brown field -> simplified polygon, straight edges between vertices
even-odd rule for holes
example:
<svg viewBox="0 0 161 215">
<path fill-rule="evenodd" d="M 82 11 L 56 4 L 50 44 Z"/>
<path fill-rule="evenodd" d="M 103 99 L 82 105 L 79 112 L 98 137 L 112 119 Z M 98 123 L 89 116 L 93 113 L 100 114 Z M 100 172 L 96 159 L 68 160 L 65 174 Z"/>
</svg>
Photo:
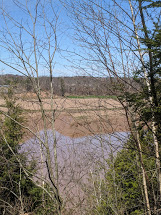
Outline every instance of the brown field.
<svg viewBox="0 0 161 215">
<path fill-rule="evenodd" d="M 88 195 L 85 190 L 86 187 L 90 187 L 89 179 L 92 172 L 103 164 L 104 166 L 104 159 L 108 158 L 108 154 L 113 150 L 114 153 L 120 149 L 116 143 L 111 148 L 110 141 L 104 142 L 98 140 L 96 145 L 89 139 L 92 137 L 87 137 L 85 142 L 80 141 L 79 144 L 75 144 L 75 139 L 72 139 L 58 135 L 57 149 L 58 154 L 59 174 L 59 178 L 60 190 L 66 204 L 64 215 L 71 214 L 71 215 L 80 214 L 79 207 L 81 201 L 81 207 L 87 209 Z M 96 134 L 103 134 L 122 131 L 128 131 L 127 123 L 124 111 L 118 101 L 111 99 L 100 99 L 96 98 L 82 99 L 73 99 L 58 97 L 54 99 L 55 128 L 57 131 L 65 136 L 74 137 L 79 137 Z M 25 110 L 24 115 L 26 119 L 23 126 L 26 126 L 35 133 L 36 133 L 44 129 L 44 125 L 39 105 L 34 94 L 25 95 L 21 95 L 17 95 L 17 103 Z M 30 156 L 36 158 L 39 164 L 41 163 L 40 152 L 40 146 L 38 142 L 32 141 L 28 144 L 21 144 Z M 43 100 L 43 105 L 46 115 L 47 128 L 52 128 L 51 121 L 53 110 L 51 110 L 50 99 L 44 95 Z M 29 139 L 34 135 L 30 132 L 25 130 L 25 136 L 22 142 L 25 142 L 26 139 Z M 0 99 L 0 110 L 7 110 L 4 106 L 5 103 L 3 99 Z M 43 173 L 46 178 L 47 171 L 44 165 Z M 49 142 L 51 153 L 53 153 L 53 144 L 50 145 L 50 140 Z M 99 177 L 102 177 L 103 172 L 100 171 Z M 54 155 L 50 157 L 54 159 Z M 54 160 L 52 161 L 54 165 Z"/>
<path fill-rule="evenodd" d="M 74 137 L 78 137 L 96 134 L 99 133 L 109 133 L 123 131 L 129 131 L 124 111 L 122 107 L 118 101 L 111 99 L 87 98 L 89 99 L 73 99 L 58 97 L 54 98 L 54 102 L 55 126 L 56 130 L 66 136 Z M 39 102 L 37 100 L 35 95 L 30 93 L 31 94 L 18 94 L 17 97 L 18 98 L 17 102 L 25 111 L 25 115 L 26 121 L 24 125 L 30 128 L 33 132 L 37 132 L 43 129 L 44 125 L 42 120 Z M 43 97 L 43 107 L 45 111 L 46 115 L 47 127 L 51 129 L 51 119 L 53 112 L 51 109 L 50 99 L 44 92 Z M 0 98 L 0 109 L 5 110 L 4 104 L 4 100 Z"/>
</svg>

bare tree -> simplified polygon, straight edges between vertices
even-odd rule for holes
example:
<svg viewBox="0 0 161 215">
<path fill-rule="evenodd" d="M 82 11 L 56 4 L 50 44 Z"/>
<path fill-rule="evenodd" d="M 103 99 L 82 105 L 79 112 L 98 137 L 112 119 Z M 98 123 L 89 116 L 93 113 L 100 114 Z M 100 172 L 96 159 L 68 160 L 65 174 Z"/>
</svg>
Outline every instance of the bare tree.
<svg viewBox="0 0 161 215">
<path fill-rule="evenodd" d="M 159 141 L 157 135 L 158 130 L 154 107 L 157 103 L 155 88 L 153 84 L 153 76 L 149 76 L 145 62 L 148 61 L 152 72 L 152 54 L 149 45 L 146 49 L 144 44 L 140 42 L 143 34 L 145 39 L 149 39 L 148 33 L 143 10 L 146 8 L 142 5 L 143 1 L 130 2 L 112 0 L 108 2 L 103 0 L 97 1 L 91 0 L 87 1 L 81 0 L 76 1 L 67 1 L 63 4 L 71 11 L 73 23 L 75 30 L 75 39 L 81 47 L 78 54 L 72 50 L 67 54 L 71 53 L 72 57 L 73 68 L 77 70 L 85 72 L 90 75 L 97 76 L 109 77 L 110 81 L 110 85 L 107 84 L 108 92 L 117 95 L 119 101 L 124 109 L 124 114 L 126 115 L 129 128 L 134 136 L 141 165 L 143 187 L 145 199 L 146 213 L 151 214 L 151 208 L 148 194 L 147 179 L 142 157 L 143 153 L 140 143 L 140 138 L 137 130 L 141 123 L 143 122 L 153 134 L 153 142 L 155 146 L 155 151 L 157 179 L 159 189 L 160 190 L 160 171 Z M 56 112 L 53 93 L 53 77 L 56 53 L 59 49 L 58 44 L 59 21 L 58 8 L 52 1 L 35 0 L 35 2 L 15 0 L 11 2 L 19 13 L 24 16 L 21 20 L 8 10 L 5 3 L 2 0 L 1 12 L 1 16 L 3 27 L 0 33 L 0 45 L 3 51 L 7 53 L 9 57 L 1 57 L 0 62 L 17 72 L 28 77 L 32 85 L 37 98 L 36 101 L 39 105 L 40 113 L 40 117 L 43 123 L 44 137 L 43 139 L 33 131 L 24 125 L 21 125 L 36 137 L 39 142 L 41 159 L 41 186 L 46 193 L 50 196 L 54 203 L 56 202 L 56 210 L 57 214 L 61 214 L 65 203 L 62 199 L 60 188 L 57 142 L 55 127 Z M 142 116 L 139 109 L 135 109 L 125 96 L 129 91 L 133 93 L 140 93 L 142 85 L 146 86 L 148 89 L 147 107 L 150 107 L 152 115 L 151 123 L 148 123 Z M 50 114 L 46 111 L 41 88 L 40 77 L 42 70 L 50 76 Z M 109 126 L 112 133 L 114 130 L 109 121 L 105 116 L 99 116 L 95 110 L 95 114 L 100 118 L 100 131 L 108 131 L 104 128 Z M 134 72 L 143 68 L 144 75 L 140 78 L 144 80 L 145 84 L 142 83 L 138 86 L 132 77 Z M 51 152 L 50 143 L 50 139 L 48 135 L 48 123 L 50 123 L 52 128 L 52 137 L 53 141 L 52 148 L 54 152 L 54 166 Z M 49 181 L 49 192 L 44 185 L 47 180 L 43 176 L 43 168 L 45 164 Z M 98 109 L 105 108 L 107 103 L 102 105 L 103 102 L 99 100 Z M 117 209 L 117 198 L 113 207 L 116 215 L 120 212 Z M 90 133 L 94 133 L 87 119 L 87 124 L 86 128 L 90 130 Z M 161 196 L 159 191 L 157 197 L 157 202 Z M 95 194 L 98 204 L 100 198 Z M 146 18 L 151 19 L 147 11 Z M 143 32 L 139 30 L 141 25 Z M 112 164 L 114 164 L 114 158 L 112 158 Z M 114 171 L 113 169 L 113 178 L 115 178 Z M 86 114 L 86 110 L 81 110 Z M 107 107 L 106 112 L 110 111 Z M 1 111 L 6 116 L 5 112 Z M 73 56 L 76 56 L 75 60 Z M 96 188 L 94 184 L 93 188 Z"/>
<path fill-rule="evenodd" d="M 143 69 L 143 74 L 139 77 L 145 82 L 140 85 L 148 89 L 148 95 L 145 101 L 147 107 L 150 107 L 152 117 L 150 125 L 142 116 L 140 110 L 132 109 L 130 104 L 126 98 L 122 101 L 119 96 L 118 98 L 124 109 L 132 132 L 134 128 L 131 122 L 132 120 L 138 125 L 138 122 L 144 122 L 152 132 L 153 138 L 153 143 L 155 147 L 154 154 L 156 161 L 156 166 L 158 189 L 157 201 L 159 206 L 160 198 L 160 166 L 159 143 L 159 137 L 157 136 L 158 128 L 158 124 L 155 113 L 155 108 L 158 104 L 154 79 L 155 74 L 153 60 L 153 52 L 151 43 L 149 42 L 151 38 L 148 29 L 152 30 L 151 25 L 159 25 L 160 7 L 157 5 L 157 9 L 152 5 L 148 8 L 144 1 L 134 1 L 122 2 L 113 0 L 108 2 L 106 1 L 95 1 L 91 0 L 87 2 L 78 0 L 74 2 L 70 1 L 64 4 L 72 14 L 73 24 L 75 27 L 75 39 L 81 47 L 78 53 L 74 53 L 79 57 L 75 61 L 73 67 L 86 72 L 91 75 L 98 75 L 109 76 L 114 85 L 111 88 L 114 94 L 126 95 L 129 91 L 130 87 L 134 93 L 141 92 L 137 85 L 129 81 L 130 79 L 135 82 L 133 78 L 133 73 L 140 69 Z M 146 171 L 145 173 L 144 165 L 141 160 L 141 165 L 146 209 L 148 214 L 151 214 L 151 210 L 149 200 L 148 193 Z M 136 141 L 140 158 L 142 161 L 142 151 L 138 134 L 136 136 Z M 138 126 L 135 126 L 135 130 L 137 134 Z M 118 81 L 113 82 L 112 77 L 113 77 Z M 155 15 L 149 15 L 153 11 Z M 136 113 L 136 117 L 134 117 L 134 110 Z M 159 212 L 155 211 L 156 215 Z M 147 64 L 149 65 L 147 70 Z"/>
<path fill-rule="evenodd" d="M 14 15 L 14 14 L 6 10 L 8 9 L 5 2 L 1 1 L 1 18 L 3 21 L 3 27 L 0 32 L 1 36 L 0 43 L 1 48 L 6 52 L 9 57 L 7 61 L 3 56 L 0 61 L 11 69 L 27 77 L 31 82 L 39 104 L 41 114 L 41 118 L 43 122 L 44 136 L 44 142 L 39 138 L 40 142 L 40 146 L 41 150 L 44 155 L 42 162 L 45 162 L 50 182 L 49 186 L 51 190 L 50 195 L 54 197 L 56 203 L 57 213 L 61 215 L 62 207 L 62 202 L 59 191 L 58 165 L 57 156 L 57 141 L 55 135 L 55 127 L 54 123 L 55 119 L 54 103 L 53 98 L 53 79 L 52 81 L 54 66 L 54 59 L 57 49 L 57 32 L 58 20 L 59 16 L 52 1 L 43 1 L 37 0 L 31 3 L 30 1 L 17 1 L 10 1 L 11 4 L 16 11 L 17 15 L 22 15 L 24 16 L 20 19 Z M 41 89 L 39 78 L 43 70 L 50 76 L 50 94 L 51 96 L 50 101 L 51 119 L 52 129 L 54 141 L 53 140 L 54 158 L 54 166 L 53 168 L 51 155 L 49 147 L 49 141 L 47 131 L 47 124 L 48 120 L 46 112 L 44 108 L 44 104 L 42 100 Z"/>
</svg>

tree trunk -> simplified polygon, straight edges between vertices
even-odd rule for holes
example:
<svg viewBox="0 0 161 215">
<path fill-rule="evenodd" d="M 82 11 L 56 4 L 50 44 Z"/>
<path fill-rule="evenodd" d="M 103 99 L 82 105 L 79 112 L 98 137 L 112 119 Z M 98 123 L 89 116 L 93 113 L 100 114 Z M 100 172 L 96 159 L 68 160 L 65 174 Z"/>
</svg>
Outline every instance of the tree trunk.
<svg viewBox="0 0 161 215">
<path fill-rule="evenodd" d="M 140 60 L 143 66 L 144 76 L 146 85 L 148 89 L 149 95 L 149 103 L 151 107 L 152 119 L 152 125 L 151 123 L 152 128 L 153 138 L 155 149 L 156 167 L 157 174 L 158 190 L 158 198 L 160 203 L 161 187 L 161 179 L 160 164 L 159 147 L 159 145 L 156 133 L 157 133 L 156 122 L 154 113 L 155 101 L 156 98 L 152 98 L 154 97 L 151 95 L 155 95 L 155 92 L 153 92 L 155 90 L 152 86 L 150 82 L 148 77 L 148 73 L 146 70 L 143 57 L 141 50 L 139 37 L 137 31 L 135 21 L 132 4 L 131 5 L 131 0 L 129 0 L 129 3 L 131 11 L 133 23 L 135 35 L 137 40 L 138 49 L 140 57 Z M 143 30 L 145 34 L 145 37 L 147 37 L 147 30 L 145 24 L 142 8 L 141 2 L 143 1 L 139 0 L 139 7 L 142 24 L 143 26 Z M 152 66 L 151 62 L 152 58 L 151 54 L 149 53 L 149 57 L 150 65 Z M 148 51 L 150 52 L 150 50 Z M 151 69 L 152 71 L 152 68 Z M 152 90 L 153 88 L 153 91 Z"/>
</svg>

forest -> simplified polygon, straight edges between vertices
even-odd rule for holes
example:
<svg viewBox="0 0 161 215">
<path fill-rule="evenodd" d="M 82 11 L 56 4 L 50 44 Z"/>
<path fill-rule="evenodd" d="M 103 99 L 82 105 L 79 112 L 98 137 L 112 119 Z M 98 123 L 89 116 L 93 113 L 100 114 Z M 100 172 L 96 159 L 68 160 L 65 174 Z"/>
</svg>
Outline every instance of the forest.
<svg viewBox="0 0 161 215">
<path fill-rule="evenodd" d="M 129 215 L 161 215 L 161 88 L 161 1 L 153 0 L 129 0 L 125 1 L 115 0 L 75 0 L 58 1 L 48 0 L 39 0 L 29 1 L 10 0 L 6 2 L 1 0 L 0 8 L 1 25 L 0 30 L 0 64 L 1 68 L 0 81 L 0 214 L 7 215 Z M 62 75 L 60 69 L 66 70 L 66 75 Z M 74 76 L 69 72 L 74 72 Z"/>
</svg>

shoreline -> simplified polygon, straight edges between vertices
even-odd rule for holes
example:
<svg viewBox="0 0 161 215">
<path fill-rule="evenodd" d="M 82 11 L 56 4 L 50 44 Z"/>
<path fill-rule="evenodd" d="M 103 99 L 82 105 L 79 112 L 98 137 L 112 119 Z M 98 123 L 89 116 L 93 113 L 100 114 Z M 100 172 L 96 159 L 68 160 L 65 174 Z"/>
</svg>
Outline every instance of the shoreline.
<svg viewBox="0 0 161 215">
<path fill-rule="evenodd" d="M 116 132 L 128 132 L 129 130 L 128 124 L 125 116 L 123 115 L 118 114 L 117 116 L 112 116 L 112 115 L 107 119 L 98 118 L 96 119 L 92 119 L 84 120 L 86 119 L 77 120 L 72 116 L 68 114 L 64 113 L 57 115 L 55 122 L 54 121 L 55 130 L 61 134 L 65 136 L 67 136 L 71 138 L 78 138 L 80 137 L 91 136 L 99 134 L 108 134 Z M 29 128 L 36 134 L 41 131 L 44 130 L 44 126 L 40 113 L 33 113 L 35 114 L 30 114 L 28 115 L 27 126 Z M 46 129 L 52 129 L 51 118 L 50 113 L 46 118 Z M 23 139 L 26 140 L 33 137 L 34 135 L 30 132 L 25 130 L 25 134 Z"/>
</svg>

